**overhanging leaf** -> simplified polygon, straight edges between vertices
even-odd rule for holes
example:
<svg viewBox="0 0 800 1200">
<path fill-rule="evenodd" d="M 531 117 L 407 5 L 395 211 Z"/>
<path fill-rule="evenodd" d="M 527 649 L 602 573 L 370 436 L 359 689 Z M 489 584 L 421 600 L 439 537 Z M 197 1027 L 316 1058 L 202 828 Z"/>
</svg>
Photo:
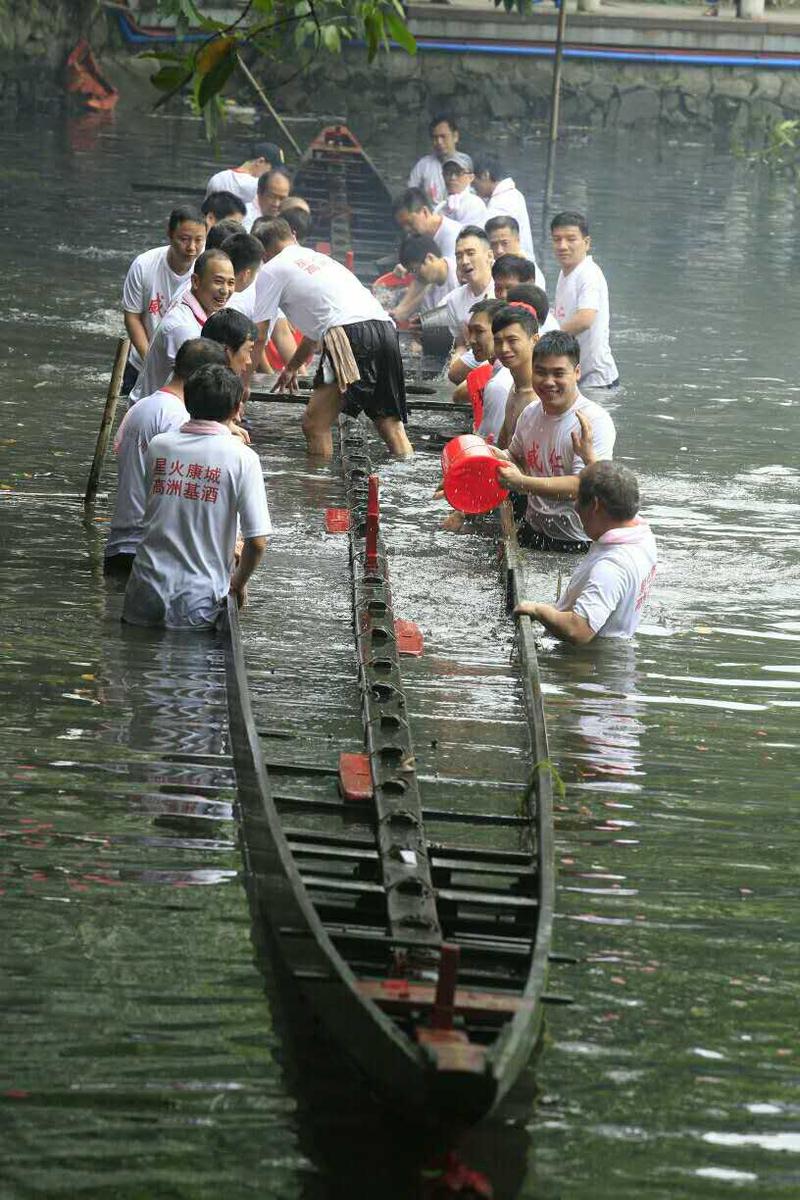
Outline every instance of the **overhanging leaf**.
<svg viewBox="0 0 800 1200">
<path fill-rule="evenodd" d="M 385 13 L 384 19 L 386 27 L 393 40 L 410 55 L 415 55 L 417 51 L 416 40 L 405 22 L 395 11 L 390 10 Z"/>
<path fill-rule="evenodd" d="M 231 47 L 225 57 L 221 58 L 202 78 L 197 93 L 197 101 L 200 108 L 204 109 L 211 99 L 216 96 L 222 89 L 235 68 L 237 58 L 235 50 Z"/>
<path fill-rule="evenodd" d="M 230 53 L 232 48 L 235 44 L 235 39 L 231 37 L 218 37 L 203 46 L 198 52 L 196 58 L 196 69 L 201 76 L 210 73 L 217 64 Z"/>
<path fill-rule="evenodd" d="M 162 66 L 151 78 L 151 82 L 155 87 L 164 92 L 177 90 L 190 80 L 192 73 L 191 68 L 180 64 Z"/>
</svg>

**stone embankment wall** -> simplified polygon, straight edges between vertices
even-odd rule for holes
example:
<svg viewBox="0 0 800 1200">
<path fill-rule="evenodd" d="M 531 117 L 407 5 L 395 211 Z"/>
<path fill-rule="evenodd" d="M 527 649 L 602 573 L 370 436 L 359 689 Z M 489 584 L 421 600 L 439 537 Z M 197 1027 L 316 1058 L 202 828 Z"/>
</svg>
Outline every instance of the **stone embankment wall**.
<svg viewBox="0 0 800 1200">
<path fill-rule="evenodd" d="M 300 114 L 312 109 L 352 119 L 363 135 L 418 116 L 426 121 L 428 113 L 451 109 L 462 118 L 485 124 L 488 119 L 508 121 L 512 126 L 548 119 L 553 60 L 482 54 L 443 54 L 432 51 L 420 53 L 413 59 L 395 52 L 371 67 L 359 51 L 347 51 L 341 60 L 329 59 L 316 65 L 308 76 L 272 90 L 273 97 L 289 113 Z M 569 59 L 564 64 L 562 91 L 562 118 L 566 124 L 601 127 L 651 125 L 660 122 L 676 128 L 692 126 L 724 126 L 744 134 L 782 117 L 800 117 L 800 71 L 606 62 Z"/>
<path fill-rule="evenodd" d="M 92 23 L 98 16 L 98 7 L 93 0 L 0 0 L 0 105 L 7 110 L 46 108 L 63 105 L 62 69 L 65 59 L 80 37 L 88 33 Z M 105 21 L 101 18 L 102 37 L 105 38 Z"/>
</svg>

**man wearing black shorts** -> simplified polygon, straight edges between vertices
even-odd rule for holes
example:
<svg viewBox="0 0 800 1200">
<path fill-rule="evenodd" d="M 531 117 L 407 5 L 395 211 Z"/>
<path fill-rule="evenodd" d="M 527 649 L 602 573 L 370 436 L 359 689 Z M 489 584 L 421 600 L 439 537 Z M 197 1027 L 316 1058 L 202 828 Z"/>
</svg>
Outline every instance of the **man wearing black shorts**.
<svg viewBox="0 0 800 1200">
<path fill-rule="evenodd" d="M 266 260 L 257 278 L 253 316 L 259 330 L 259 344 L 265 343 L 270 325 L 281 312 L 303 336 L 296 351 L 276 382 L 274 391 L 295 390 L 297 372 L 315 350 L 321 348 L 319 365 L 302 423 L 310 453 L 330 459 L 332 452 L 331 426 L 342 411 L 354 416 L 363 411 L 372 421 L 392 454 L 405 459 L 414 453 L 405 431 L 406 409 L 404 373 L 396 330 L 387 313 L 349 270 L 331 258 L 298 245 L 287 222 L 278 217 L 258 229 Z M 259 361 L 258 344 L 253 359 Z"/>
</svg>

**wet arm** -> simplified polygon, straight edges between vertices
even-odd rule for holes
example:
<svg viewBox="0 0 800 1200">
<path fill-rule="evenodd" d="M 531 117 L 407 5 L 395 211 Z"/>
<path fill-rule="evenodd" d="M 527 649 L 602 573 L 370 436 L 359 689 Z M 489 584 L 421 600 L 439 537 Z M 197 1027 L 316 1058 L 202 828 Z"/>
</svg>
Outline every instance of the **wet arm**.
<svg viewBox="0 0 800 1200">
<path fill-rule="evenodd" d="M 551 605 L 542 603 L 521 602 L 515 609 L 515 615 L 527 615 L 541 623 L 548 631 L 561 640 L 574 645 L 586 644 L 595 638 L 595 634 L 587 620 L 571 610 L 562 611 Z"/>
<path fill-rule="evenodd" d="M 141 313 L 124 311 L 124 321 L 126 332 L 132 344 L 143 360 L 146 356 L 149 348 L 149 339 Z"/>
<path fill-rule="evenodd" d="M 259 564 L 266 550 L 267 540 L 263 535 L 259 537 L 249 538 L 244 541 L 239 561 L 231 577 L 230 586 L 230 591 L 236 595 L 239 606 L 243 604 L 245 585 Z"/>
<path fill-rule="evenodd" d="M 597 316 L 598 310 L 593 308 L 583 308 L 575 311 L 571 317 L 560 321 L 560 327 L 563 332 L 569 333 L 575 336 L 584 332 L 590 328 Z"/>
</svg>

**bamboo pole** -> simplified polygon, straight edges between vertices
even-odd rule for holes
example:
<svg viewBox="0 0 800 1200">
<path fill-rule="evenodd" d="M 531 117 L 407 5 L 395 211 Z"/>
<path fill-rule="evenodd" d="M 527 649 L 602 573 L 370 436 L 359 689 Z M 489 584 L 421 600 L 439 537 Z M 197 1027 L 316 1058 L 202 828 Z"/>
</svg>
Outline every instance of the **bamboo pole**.
<svg viewBox="0 0 800 1200">
<path fill-rule="evenodd" d="M 241 57 L 237 54 L 238 64 L 247 79 L 281 130 L 284 136 L 291 144 L 299 158 L 302 158 L 303 151 L 276 110 L 271 103 L 260 85 Z"/>
<path fill-rule="evenodd" d="M 84 506 L 87 510 L 94 503 L 109 443 L 126 364 L 131 343 L 127 337 L 121 337 L 119 341 L 93 459 L 88 479 L 84 500 Z"/>
<path fill-rule="evenodd" d="M 557 29 L 551 95 L 548 151 L 542 220 L 545 231 L 548 211 L 552 200 L 554 176 L 556 142 L 558 138 L 561 81 L 566 22 L 567 0 L 560 0 Z"/>
</svg>

